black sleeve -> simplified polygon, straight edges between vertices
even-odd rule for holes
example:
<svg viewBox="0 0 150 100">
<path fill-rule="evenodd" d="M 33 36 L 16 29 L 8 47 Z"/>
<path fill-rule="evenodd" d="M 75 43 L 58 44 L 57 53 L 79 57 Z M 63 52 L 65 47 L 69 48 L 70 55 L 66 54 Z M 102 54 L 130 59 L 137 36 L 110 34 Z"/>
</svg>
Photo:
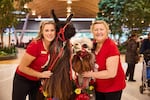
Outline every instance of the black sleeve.
<svg viewBox="0 0 150 100">
<path fill-rule="evenodd" d="M 144 39 L 141 45 L 140 51 L 140 55 L 141 53 L 142 55 L 147 48 L 146 47 L 146 43 L 149 41 L 146 39 Z"/>
</svg>

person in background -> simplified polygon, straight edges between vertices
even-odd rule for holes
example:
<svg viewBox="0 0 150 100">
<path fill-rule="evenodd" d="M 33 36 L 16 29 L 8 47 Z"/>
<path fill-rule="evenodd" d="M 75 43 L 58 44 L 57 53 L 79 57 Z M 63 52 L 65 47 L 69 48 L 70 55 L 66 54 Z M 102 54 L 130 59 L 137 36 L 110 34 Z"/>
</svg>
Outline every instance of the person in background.
<svg viewBox="0 0 150 100">
<path fill-rule="evenodd" d="M 89 71 L 90 72 L 85 72 L 82 74 L 84 78 L 85 77 L 91 77 L 96 79 L 96 84 L 95 88 L 96 94 L 96 100 L 121 100 L 122 92 L 126 85 L 125 80 L 125 75 L 121 64 L 120 57 L 120 53 L 117 46 L 112 39 L 110 39 L 108 35 L 109 35 L 110 31 L 108 24 L 104 21 L 102 20 L 98 20 L 94 22 L 93 22 L 91 26 L 91 31 L 93 34 L 95 42 L 94 45 L 95 45 L 94 50 L 93 48 L 96 58 L 96 63 L 99 67 L 97 72 L 93 72 Z"/>
<path fill-rule="evenodd" d="M 146 63 L 147 66 L 148 64 L 148 63 L 150 60 L 150 31 L 147 36 L 149 37 L 145 39 L 144 39 L 141 45 L 140 51 L 141 52 L 139 53 L 144 55 L 144 60 Z M 147 81 L 149 88 L 150 86 L 150 79 L 148 79 L 148 83 Z M 142 80 L 143 80 L 143 79 L 142 78 Z"/>
<path fill-rule="evenodd" d="M 40 85 L 40 78 L 51 78 L 49 77 L 53 74 L 49 71 L 43 71 L 42 73 L 42 68 L 44 68 L 47 63 L 49 56 L 49 47 L 53 41 L 55 37 L 56 33 L 55 27 L 55 23 L 50 21 L 43 21 L 40 26 L 40 30 L 38 34 L 37 38 L 33 39 L 27 47 L 26 51 L 21 61 L 16 70 L 14 77 L 13 83 L 12 100 L 26 100 L 26 96 L 29 95 L 29 100 L 36 100 L 36 96 Z"/>
<path fill-rule="evenodd" d="M 140 54 L 143 54 L 147 52 L 148 54 L 148 50 L 150 55 L 150 31 L 147 36 L 149 37 L 145 39 L 144 39 L 141 45 L 140 52 Z M 145 58 L 144 59 L 147 63 L 147 59 Z"/>
<path fill-rule="evenodd" d="M 143 38 L 141 36 L 139 39 L 139 52 L 141 47 L 143 40 Z"/>
<path fill-rule="evenodd" d="M 138 63 L 138 59 L 139 61 L 138 56 L 138 50 L 137 35 L 136 34 L 132 34 L 126 45 L 126 49 L 125 60 L 128 65 L 126 72 L 126 80 L 128 76 L 129 77 L 128 81 L 134 82 L 137 80 L 134 80 L 134 76 L 135 64 Z"/>
</svg>

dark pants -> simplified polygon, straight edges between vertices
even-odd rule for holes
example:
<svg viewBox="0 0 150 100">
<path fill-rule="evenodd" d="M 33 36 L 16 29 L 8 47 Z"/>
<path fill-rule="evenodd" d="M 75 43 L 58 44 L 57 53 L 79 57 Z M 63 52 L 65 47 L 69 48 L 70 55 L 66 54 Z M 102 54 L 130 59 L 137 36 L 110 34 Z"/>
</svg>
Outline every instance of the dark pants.
<svg viewBox="0 0 150 100">
<path fill-rule="evenodd" d="M 127 71 L 126 72 L 126 76 L 129 76 L 129 80 L 133 80 L 134 75 L 135 65 L 134 63 L 128 63 Z"/>
<path fill-rule="evenodd" d="M 13 89 L 12 96 L 12 100 L 26 100 L 26 96 L 29 95 L 29 100 L 36 100 L 37 93 L 39 89 L 40 82 L 38 81 L 32 81 L 25 78 L 17 74 L 15 74 L 13 82 Z"/>
<path fill-rule="evenodd" d="M 96 91 L 96 100 L 121 100 L 122 90 L 121 91 L 111 92 L 107 93 L 103 93 L 99 92 Z"/>
</svg>

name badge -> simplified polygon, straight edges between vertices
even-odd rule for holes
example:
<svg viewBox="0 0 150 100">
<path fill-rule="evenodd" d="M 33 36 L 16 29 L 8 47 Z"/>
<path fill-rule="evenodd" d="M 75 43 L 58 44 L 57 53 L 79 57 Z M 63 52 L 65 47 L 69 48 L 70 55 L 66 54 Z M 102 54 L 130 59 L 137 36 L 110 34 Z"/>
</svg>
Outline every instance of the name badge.
<svg viewBox="0 0 150 100">
<path fill-rule="evenodd" d="M 47 54 L 47 52 L 45 51 L 41 51 L 41 54 Z"/>
</svg>

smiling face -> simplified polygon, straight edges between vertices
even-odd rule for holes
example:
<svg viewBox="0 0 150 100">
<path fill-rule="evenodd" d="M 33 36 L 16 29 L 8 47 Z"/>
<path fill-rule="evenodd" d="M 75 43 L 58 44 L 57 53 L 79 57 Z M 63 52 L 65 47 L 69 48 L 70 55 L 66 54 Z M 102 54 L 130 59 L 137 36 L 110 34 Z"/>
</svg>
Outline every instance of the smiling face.
<svg viewBox="0 0 150 100">
<path fill-rule="evenodd" d="M 50 44 L 50 41 L 51 43 L 54 39 L 56 35 L 56 27 L 54 26 L 56 26 L 54 22 L 52 21 L 43 21 L 42 23 L 41 21 L 40 30 L 37 37 L 36 36 L 37 41 L 38 39 L 42 39 L 49 44 Z"/>
<path fill-rule="evenodd" d="M 104 42 L 106 38 L 107 39 L 108 38 L 109 30 L 109 28 L 106 22 L 102 21 L 95 21 L 91 26 L 91 30 L 93 34 L 94 38 L 97 42 Z"/>
<path fill-rule="evenodd" d="M 52 40 L 54 39 L 56 34 L 55 27 L 53 24 L 45 24 L 45 26 L 43 28 L 43 33 L 42 31 L 43 35 L 43 39 L 48 42 L 54 41 Z"/>
</svg>

